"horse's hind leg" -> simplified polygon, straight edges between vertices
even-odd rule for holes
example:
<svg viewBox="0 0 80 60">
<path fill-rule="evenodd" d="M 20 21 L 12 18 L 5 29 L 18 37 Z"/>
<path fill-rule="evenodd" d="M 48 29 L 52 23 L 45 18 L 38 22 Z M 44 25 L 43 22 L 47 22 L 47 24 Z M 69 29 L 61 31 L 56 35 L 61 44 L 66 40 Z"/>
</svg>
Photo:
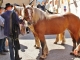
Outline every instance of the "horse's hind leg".
<svg viewBox="0 0 80 60">
<path fill-rule="evenodd" d="M 76 44 L 79 39 L 79 34 L 78 33 L 74 34 L 70 33 L 72 38 L 73 45 L 72 52 L 69 54 L 74 55 L 74 53 L 73 52 L 76 47 Z"/>
<path fill-rule="evenodd" d="M 70 55 L 74 55 L 74 53 L 73 52 L 76 47 L 76 40 L 73 38 L 72 37 L 73 41 L 72 39 L 73 44 L 72 53 L 71 51 Z"/>
<path fill-rule="evenodd" d="M 80 57 L 80 37 L 78 41 L 77 40 L 77 45 L 75 49 L 74 50 L 74 54 L 76 57 Z"/>
<path fill-rule="evenodd" d="M 60 40 L 62 43 L 60 44 L 64 44 L 65 42 L 64 31 L 63 33 L 57 34 L 56 40 L 55 40 L 54 44 L 58 44 L 56 43 Z"/>
<path fill-rule="evenodd" d="M 60 34 L 60 40 L 63 42 L 61 43 L 62 45 L 65 44 L 65 35 L 64 37 L 65 32 L 64 32 Z"/>
<path fill-rule="evenodd" d="M 80 43 L 80 36 L 77 42 L 77 45 L 79 45 Z"/>
<path fill-rule="evenodd" d="M 79 44 L 79 53 L 80 51 L 80 36 L 77 42 L 77 47 Z"/>
<path fill-rule="evenodd" d="M 57 43 L 59 40 L 59 34 L 57 34 L 56 39 L 54 43 L 54 44 L 58 44 Z"/>
</svg>

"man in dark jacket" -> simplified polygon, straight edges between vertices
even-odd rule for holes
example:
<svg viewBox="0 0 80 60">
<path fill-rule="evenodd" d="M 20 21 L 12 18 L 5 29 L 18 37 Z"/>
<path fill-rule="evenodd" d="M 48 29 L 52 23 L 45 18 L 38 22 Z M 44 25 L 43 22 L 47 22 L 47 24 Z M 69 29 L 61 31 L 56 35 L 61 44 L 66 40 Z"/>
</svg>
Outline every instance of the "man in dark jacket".
<svg viewBox="0 0 80 60">
<path fill-rule="evenodd" d="M 38 8 L 42 9 L 41 8 L 41 5 L 39 1 L 37 7 Z"/>
<path fill-rule="evenodd" d="M 16 13 L 14 11 L 12 11 L 12 5 L 9 3 L 7 3 L 5 9 L 7 10 L 1 15 L 5 19 L 5 22 L 4 22 L 4 35 L 6 35 L 8 39 L 9 42 L 10 58 L 11 58 L 11 60 L 21 60 L 16 58 L 17 57 L 16 55 L 14 56 L 14 48 L 15 48 L 15 53 L 16 53 L 16 47 L 18 49 L 20 48 L 19 41 L 18 41 L 18 35 L 19 33 L 18 32 L 20 31 L 18 29 L 19 29 L 19 19 Z M 15 41 L 18 41 L 17 43 Z M 17 50 L 17 53 L 18 53 L 18 50 Z M 16 27 L 18 27 L 16 28 Z M 18 43 L 18 45 L 17 44 Z M 18 57 L 19 58 L 19 56 Z M 16 45 L 15 44 L 16 44 Z M 17 47 L 16 46 L 17 46 Z M 18 55 L 18 54 L 17 55 Z"/>
<path fill-rule="evenodd" d="M 45 10 L 45 3 L 43 2 L 42 1 L 41 8 L 44 12 Z"/>
</svg>

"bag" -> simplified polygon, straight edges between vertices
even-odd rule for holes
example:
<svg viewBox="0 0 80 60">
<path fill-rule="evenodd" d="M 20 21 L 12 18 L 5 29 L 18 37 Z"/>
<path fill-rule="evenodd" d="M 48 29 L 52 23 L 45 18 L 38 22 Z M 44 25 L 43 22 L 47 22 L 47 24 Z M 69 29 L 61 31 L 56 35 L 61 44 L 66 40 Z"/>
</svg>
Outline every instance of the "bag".
<svg viewBox="0 0 80 60">
<path fill-rule="evenodd" d="M 16 40 L 14 40 L 15 49 L 16 48 L 18 48 L 19 51 L 20 47 L 20 44 L 18 39 Z"/>
</svg>

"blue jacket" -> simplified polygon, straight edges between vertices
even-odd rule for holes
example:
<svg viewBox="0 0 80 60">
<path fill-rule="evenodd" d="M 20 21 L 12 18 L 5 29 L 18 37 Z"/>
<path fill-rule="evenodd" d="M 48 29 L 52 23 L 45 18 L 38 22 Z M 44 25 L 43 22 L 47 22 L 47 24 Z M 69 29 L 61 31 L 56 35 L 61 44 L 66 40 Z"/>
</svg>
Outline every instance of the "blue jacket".
<svg viewBox="0 0 80 60">
<path fill-rule="evenodd" d="M 16 13 L 15 12 L 12 13 L 13 12 L 11 11 L 8 11 L 4 12 L 1 16 L 5 19 L 4 26 L 4 35 L 9 36 L 10 36 L 10 16 L 11 12 L 13 15 L 12 18 L 12 23 L 16 23 L 14 24 L 19 25 L 19 19 Z"/>
</svg>

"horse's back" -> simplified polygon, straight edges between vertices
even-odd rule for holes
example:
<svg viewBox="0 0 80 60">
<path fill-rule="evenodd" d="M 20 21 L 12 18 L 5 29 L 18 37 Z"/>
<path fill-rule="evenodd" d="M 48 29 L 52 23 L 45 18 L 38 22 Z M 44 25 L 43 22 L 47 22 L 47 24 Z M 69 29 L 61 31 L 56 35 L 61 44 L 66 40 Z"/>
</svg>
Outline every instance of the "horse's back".
<svg viewBox="0 0 80 60">
<path fill-rule="evenodd" d="M 79 17 L 71 13 L 68 13 L 63 16 L 68 20 L 69 25 L 68 28 L 68 29 L 72 30 L 77 30 L 78 32 L 80 24 L 80 20 Z M 76 29 L 74 29 L 74 28 L 75 28 Z"/>
<path fill-rule="evenodd" d="M 53 16 L 50 18 L 46 18 L 48 19 L 41 20 L 38 22 L 37 22 L 36 26 L 38 27 L 36 27 L 38 31 L 41 31 L 45 34 L 58 34 L 64 31 L 68 26 L 68 21 L 62 16 Z"/>
</svg>

